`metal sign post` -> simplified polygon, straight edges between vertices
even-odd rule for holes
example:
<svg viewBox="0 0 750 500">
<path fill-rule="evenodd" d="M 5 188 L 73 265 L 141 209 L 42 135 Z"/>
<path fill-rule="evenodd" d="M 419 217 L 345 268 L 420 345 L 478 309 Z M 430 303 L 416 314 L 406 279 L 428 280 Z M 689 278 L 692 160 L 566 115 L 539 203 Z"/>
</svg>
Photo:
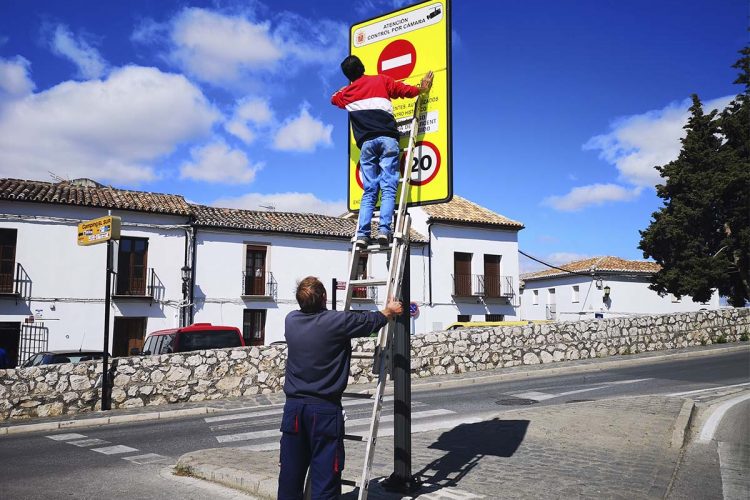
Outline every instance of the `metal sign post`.
<svg viewBox="0 0 750 500">
<path fill-rule="evenodd" d="M 420 489 L 421 483 L 417 476 L 412 475 L 411 424 L 411 394 L 410 345 L 411 341 L 409 324 L 411 319 L 409 311 L 405 310 L 402 315 L 398 318 L 392 343 L 392 378 L 394 382 L 394 472 L 383 483 L 383 487 L 387 490 L 405 493 L 412 493 Z M 407 245 L 401 290 L 402 294 L 401 299 L 402 303 L 410 304 L 410 246 Z"/>
<path fill-rule="evenodd" d="M 111 395 L 108 371 L 108 361 L 110 318 L 111 292 L 111 281 L 113 257 L 112 254 L 113 248 L 112 240 L 108 240 L 106 250 L 107 254 L 106 261 L 105 300 L 104 325 L 104 339 L 102 365 L 102 385 L 101 410 L 111 410 Z"/>
<path fill-rule="evenodd" d="M 101 410 L 111 410 L 111 388 L 108 374 L 111 295 L 111 278 L 116 262 L 118 247 L 114 242 L 120 239 L 121 227 L 121 218 L 117 216 L 112 216 L 110 211 L 107 216 L 82 222 L 77 226 L 77 245 L 82 246 L 96 245 L 106 242 L 106 266 L 105 289 L 104 332 L 102 367 L 102 381 Z"/>
</svg>

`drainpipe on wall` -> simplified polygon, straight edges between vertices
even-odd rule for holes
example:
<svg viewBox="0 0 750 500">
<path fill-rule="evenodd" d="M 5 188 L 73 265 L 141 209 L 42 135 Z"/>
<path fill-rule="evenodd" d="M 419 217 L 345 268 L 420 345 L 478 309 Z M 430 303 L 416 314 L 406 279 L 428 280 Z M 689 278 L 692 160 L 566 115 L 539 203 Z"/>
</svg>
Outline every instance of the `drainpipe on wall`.
<svg viewBox="0 0 750 500">
<path fill-rule="evenodd" d="M 196 279 L 197 261 L 197 236 L 198 230 L 194 223 L 191 223 L 192 235 L 192 269 L 189 290 L 189 294 L 188 298 L 189 302 L 188 315 L 188 324 L 193 324 L 194 320 L 194 291 Z"/>
<path fill-rule="evenodd" d="M 431 224 L 428 219 L 428 225 L 427 223 L 428 231 L 428 284 L 429 300 L 429 304 L 432 308 L 433 304 L 432 287 L 432 260 L 431 237 Z"/>
</svg>

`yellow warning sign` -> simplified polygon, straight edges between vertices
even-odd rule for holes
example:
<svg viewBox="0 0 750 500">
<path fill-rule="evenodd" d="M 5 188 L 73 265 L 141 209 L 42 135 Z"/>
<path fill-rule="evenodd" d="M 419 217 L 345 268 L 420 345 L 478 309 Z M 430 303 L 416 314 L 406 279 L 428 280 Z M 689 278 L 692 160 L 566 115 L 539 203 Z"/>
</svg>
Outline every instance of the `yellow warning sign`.
<svg viewBox="0 0 750 500">
<path fill-rule="evenodd" d="M 401 166 L 402 176 L 408 170 L 411 180 L 409 206 L 450 201 L 452 197 L 452 123 L 451 119 L 450 12 L 449 0 L 432 0 L 389 13 L 385 15 L 353 25 L 350 30 L 350 51 L 363 62 L 366 74 L 384 74 L 408 84 L 416 86 L 428 71 L 434 71 L 434 80 L 430 92 L 420 105 L 417 141 L 411 166 L 404 165 L 405 150 L 408 143 L 411 120 L 413 116 L 415 99 L 396 99 L 392 101 L 394 114 L 401 136 Z M 360 152 L 350 127 L 349 134 L 348 208 L 354 211 L 359 209 L 363 188 L 359 167 Z"/>
<path fill-rule="evenodd" d="M 121 218 L 116 216 L 106 216 L 83 222 L 78 225 L 78 233 L 77 244 L 80 246 L 85 246 L 103 243 L 109 240 L 120 240 Z"/>
</svg>

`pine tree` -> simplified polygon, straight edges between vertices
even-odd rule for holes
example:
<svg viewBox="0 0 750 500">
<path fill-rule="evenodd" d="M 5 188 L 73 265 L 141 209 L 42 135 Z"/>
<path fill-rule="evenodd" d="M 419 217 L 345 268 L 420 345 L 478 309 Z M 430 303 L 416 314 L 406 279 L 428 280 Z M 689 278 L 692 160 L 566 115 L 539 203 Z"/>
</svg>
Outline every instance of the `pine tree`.
<svg viewBox="0 0 750 500">
<path fill-rule="evenodd" d="M 744 90 L 719 117 L 715 110 L 705 115 L 698 95 L 693 95 L 689 119 L 685 127 L 687 134 L 682 140 L 682 150 L 676 160 L 658 168 L 665 183 L 656 186 L 658 196 L 664 200 L 664 206 L 652 214 L 653 218 L 648 228 L 641 232 L 640 248 L 646 257 L 651 257 L 663 267 L 652 279 L 650 288 L 662 294 L 671 293 L 678 297 L 689 295 L 697 302 L 708 301 L 714 289 L 730 299 L 731 305 L 742 306 L 749 297 L 748 268 L 750 245 L 750 131 L 750 104 L 748 96 L 750 48 L 741 50 L 743 57 L 735 66 L 742 71 L 736 82 L 745 85 Z"/>
</svg>

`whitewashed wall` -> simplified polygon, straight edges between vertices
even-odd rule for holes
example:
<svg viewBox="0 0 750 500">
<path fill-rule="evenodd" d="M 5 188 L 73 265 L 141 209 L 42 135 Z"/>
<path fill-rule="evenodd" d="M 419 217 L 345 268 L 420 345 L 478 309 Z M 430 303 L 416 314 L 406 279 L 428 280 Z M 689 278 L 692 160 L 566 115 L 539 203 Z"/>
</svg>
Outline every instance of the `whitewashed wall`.
<svg viewBox="0 0 750 500">
<path fill-rule="evenodd" d="M 557 320 L 566 321 L 592 318 L 595 313 L 601 313 L 606 317 L 611 317 L 638 314 L 666 314 L 719 308 L 718 294 L 714 294 L 710 301 L 703 304 L 693 302 L 690 297 L 682 297 L 679 302 L 671 295 L 661 297 L 655 292 L 648 288 L 649 283 L 647 278 L 602 277 L 602 289 L 596 287 L 596 280 L 585 276 L 564 276 L 540 280 L 527 281 L 521 297 L 522 319 L 534 320 L 546 318 L 546 307 L 549 303 L 549 289 L 555 289 Z M 610 301 L 603 301 L 605 285 L 610 287 Z M 579 286 L 579 300 L 574 302 L 573 285 Z M 534 304 L 534 291 L 538 291 L 538 304 Z"/>
<path fill-rule="evenodd" d="M 22 265 L 31 280 L 30 299 L 17 301 L 7 297 L 0 300 L 0 322 L 23 322 L 26 317 L 36 314 L 44 319 L 40 322 L 48 329 L 48 349 L 101 349 L 103 345 L 106 250 L 106 244 L 83 247 L 77 245 L 77 222 L 107 215 L 107 210 L 101 209 L 5 201 L 0 204 L 0 227 L 17 229 L 16 262 Z M 112 300 L 110 319 L 110 347 L 111 351 L 115 316 L 146 317 L 148 331 L 174 326 L 177 320 L 177 303 L 182 299 L 180 269 L 183 264 L 185 233 L 183 229 L 156 227 L 135 227 L 131 224 L 166 225 L 172 226 L 187 223 L 184 217 L 164 216 L 113 210 L 112 215 L 120 216 L 123 222 L 122 235 L 149 238 L 148 268 L 153 267 L 163 285 L 162 302 Z"/>
<path fill-rule="evenodd" d="M 475 298 L 453 298 L 454 252 L 472 253 L 472 274 L 484 274 L 484 254 L 501 255 L 500 276 L 511 276 L 517 294 L 519 285 L 518 236 L 517 231 L 435 223 L 430 226 L 432 258 L 432 303 L 430 307 L 429 289 L 425 289 L 424 307 L 421 307 L 416 329 L 417 333 L 442 330 L 457 320 L 459 314 L 470 315 L 472 321 L 484 321 L 486 314 L 504 314 L 506 320 L 518 319 L 518 295 L 508 301 L 500 299 L 485 299 L 484 304 Z M 412 209 L 413 228 L 428 237 L 427 215 L 421 208 Z M 425 269 L 429 264 L 426 259 Z"/>
</svg>

